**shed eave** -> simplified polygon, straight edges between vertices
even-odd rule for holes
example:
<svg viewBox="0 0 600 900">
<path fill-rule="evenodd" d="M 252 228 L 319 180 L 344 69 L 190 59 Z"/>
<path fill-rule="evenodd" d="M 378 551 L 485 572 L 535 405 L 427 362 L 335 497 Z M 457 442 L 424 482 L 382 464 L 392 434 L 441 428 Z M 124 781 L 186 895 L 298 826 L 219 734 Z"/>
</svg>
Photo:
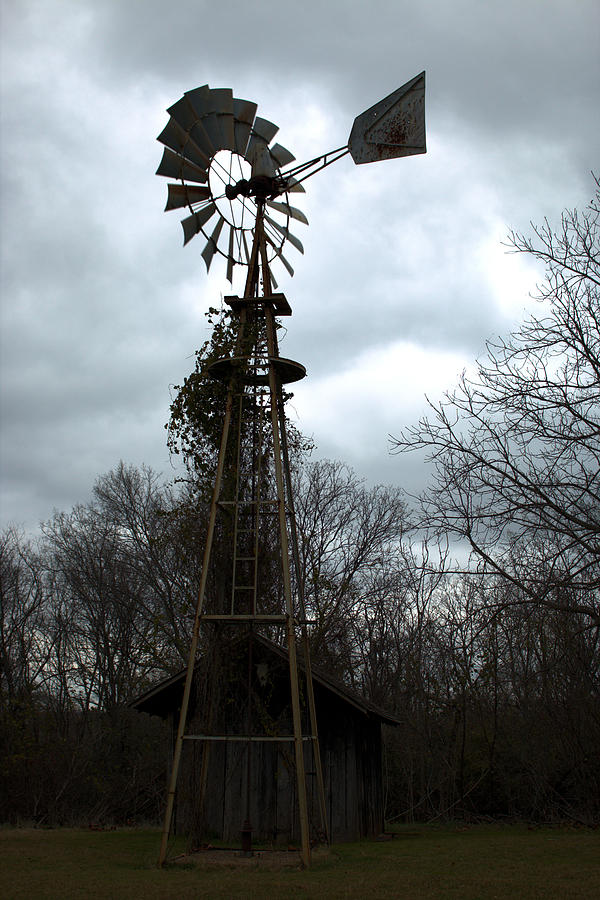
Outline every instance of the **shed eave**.
<svg viewBox="0 0 600 900">
<path fill-rule="evenodd" d="M 317 666 L 313 664 L 312 669 L 313 683 L 331 692 L 352 706 L 365 716 L 376 719 L 386 724 L 396 726 L 401 724 L 400 719 L 357 695 L 343 684 L 330 676 Z M 164 679 L 130 701 L 127 705 L 131 708 L 154 715 L 163 715 L 165 706 L 166 694 L 177 691 L 180 685 L 182 690 L 187 670 L 183 668 L 178 672 Z M 285 649 L 261 635 L 255 634 L 254 638 L 269 650 L 282 659 L 287 661 L 288 657 Z M 304 668 L 301 658 L 298 661 L 300 668 Z"/>
</svg>

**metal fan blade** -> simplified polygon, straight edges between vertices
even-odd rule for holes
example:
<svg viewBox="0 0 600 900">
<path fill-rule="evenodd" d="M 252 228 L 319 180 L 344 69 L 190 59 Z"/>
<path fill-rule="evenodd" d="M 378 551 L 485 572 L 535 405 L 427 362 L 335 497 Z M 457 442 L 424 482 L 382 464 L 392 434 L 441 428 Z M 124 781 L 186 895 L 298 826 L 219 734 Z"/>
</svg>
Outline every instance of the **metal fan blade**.
<svg viewBox="0 0 600 900">
<path fill-rule="evenodd" d="M 213 258 L 217 250 L 217 246 L 221 231 L 226 220 L 220 215 L 217 223 L 202 253 L 202 256 L 205 261 L 208 273 Z"/>
<path fill-rule="evenodd" d="M 233 99 L 231 89 L 211 89 L 207 85 L 189 92 L 184 95 L 194 115 L 195 125 L 191 132 L 202 131 L 211 148 L 210 155 L 222 149 L 233 149 L 234 141 L 234 124 Z"/>
<path fill-rule="evenodd" d="M 281 203 L 274 201 L 267 201 L 267 206 L 292 218 L 304 224 L 309 225 L 308 220 L 302 211 L 283 202 Z"/>
<path fill-rule="evenodd" d="M 203 116 L 202 120 L 202 125 L 215 151 L 216 152 L 221 149 L 222 138 L 222 134 L 218 118 L 216 114 L 211 114 Z"/>
<path fill-rule="evenodd" d="M 246 153 L 246 158 L 252 161 L 260 146 L 262 152 L 263 148 L 268 150 L 267 146 L 279 129 L 277 126 L 267 120 L 257 116 L 254 121 L 251 134 Z"/>
<path fill-rule="evenodd" d="M 247 123 L 235 120 L 234 129 L 234 142 L 235 152 L 239 154 L 240 156 L 245 157 L 251 130 L 251 125 Z"/>
<path fill-rule="evenodd" d="M 242 231 L 242 237 L 247 264 L 249 265 L 250 263 L 250 255 L 247 243 L 245 231 Z"/>
<path fill-rule="evenodd" d="M 209 158 L 213 155 L 215 149 L 210 139 L 199 120 L 198 115 L 193 108 L 187 96 L 185 94 L 179 101 L 167 110 L 171 116 L 177 123 L 191 138 L 204 154 Z"/>
<path fill-rule="evenodd" d="M 229 229 L 229 241 L 228 246 L 227 269 L 226 276 L 228 281 L 232 284 L 233 270 L 235 262 L 233 255 L 234 245 L 234 228 L 230 224 Z"/>
<path fill-rule="evenodd" d="M 187 132 L 192 125 L 198 120 L 188 100 L 186 94 L 166 110 L 172 118 Z"/>
<path fill-rule="evenodd" d="M 210 90 L 209 104 L 211 104 L 209 111 L 212 112 L 233 115 L 233 97 L 232 90 L 228 88 L 213 89 Z"/>
<path fill-rule="evenodd" d="M 208 179 L 207 171 L 186 160 L 168 148 L 165 148 L 161 162 L 156 172 L 157 175 L 188 181 L 206 183 Z"/>
<path fill-rule="evenodd" d="M 251 125 L 253 124 L 257 110 L 257 104 L 253 102 L 237 98 L 233 98 L 233 114 L 237 121 Z"/>
<path fill-rule="evenodd" d="M 201 123 L 213 144 L 216 151 L 223 150 L 235 150 L 234 125 L 234 118 L 232 114 L 217 111 L 204 116 Z"/>
<path fill-rule="evenodd" d="M 209 199 L 211 190 L 207 187 L 199 187 L 190 185 L 172 184 L 168 184 L 168 198 L 165 211 L 190 205 Z"/>
<path fill-rule="evenodd" d="M 274 220 L 272 218 L 265 214 L 264 219 L 288 240 L 300 253 L 304 254 L 304 249 L 302 244 L 299 239 L 292 235 L 288 229 L 280 225 Z"/>
<path fill-rule="evenodd" d="M 189 91 L 186 91 L 184 95 L 199 118 L 210 111 L 208 104 L 211 91 L 207 84 Z"/>
<path fill-rule="evenodd" d="M 196 122 L 201 122 L 202 127 L 212 148 L 211 152 L 211 156 L 220 149 L 220 131 L 215 113 L 214 112 L 212 96 L 213 92 L 207 85 L 201 87 L 185 93 L 184 95 L 194 114 Z"/>
<path fill-rule="evenodd" d="M 261 137 L 265 141 L 269 143 L 278 131 L 280 129 L 275 124 L 263 118 L 257 116 L 254 121 L 253 128 L 253 132 Z"/>
<path fill-rule="evenodd" d="M 269 147 L 271 155 L 276 161 L 279 168 L 282 168 L 296 159 L 292 153 L 284 147 L 278 143 L 270 148 Z"/>
<path fill-rule="evenodd" d="M 221 134 L 220 149 L 225 149 L 233 151 L 235 149 L 234 134 L 234 121 L 233 98 L 232 89 L 212 89 L 210 100 L 212 104 L 212 110 L 217 116 Z"/>
<path fill-rule="evenodd" d="M 267 241 L 273 249 L 275 253 L 282 263 L 292 278 L 294 274 L 294 270 L 279 248 L 275 244 L 267 235 L 266 237 Z"/>
<path fill-rule="evenodd" d="M 183 129 L 172 117 L 165 128 L 158 137 L 157 140 L 199 166 L 204 169 L 208 168 L 210 161 L 210 157 L 204 152 L 200 148 L 193 140 L 190 134 Z"/>
<path fill-rule="evenodd" d="M 286 180 L 286 192 L 300 192 L 305 193 L 305 187 L 293 177 L 288 177 Z"/>
<path fill-rule="evenodd" d="M 206 86 L 186 93 L 185 96 L 190 104 L 213 147 L 213 152 L 224 149 L 234 150 L 234 131 L 233 98 L 231 89 L 210 89 Z"/>
<path fill-rule="evenodd" d="M 249 101 L 234 98 L 233 103 L 233 109 L 235 122 L 234 127 L 234 142 L 235 150 L 239 155 L 244 156 L 246 151 L 252 125 L 256 116 L 257 104 Z"/>
<path fill-rule="evenodd" d="M 228 113 L 220 113 L 218 117 L 223 137 L 223 148 L 231 151 L 235 151 L 235 121 L 233 115 Z"/>
<path fill-rule="evenodd" d="M 193 214 L 185 219 L 181 222 L 184 233 L 184 245 L 188 243 L 194 235 L 201 231 L 204 224 L 209 221 L 216 211 L 216 204 L 210 203 L 203 209 L 198 212 Z"/>
</svg>

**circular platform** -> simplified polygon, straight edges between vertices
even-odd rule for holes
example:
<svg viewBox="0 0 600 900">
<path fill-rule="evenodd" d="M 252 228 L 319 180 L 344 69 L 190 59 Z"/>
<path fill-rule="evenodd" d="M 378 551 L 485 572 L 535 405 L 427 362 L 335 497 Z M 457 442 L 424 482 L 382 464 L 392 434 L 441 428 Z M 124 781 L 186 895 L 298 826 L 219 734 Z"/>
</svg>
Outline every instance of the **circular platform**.
<svg viewBox="0 0 600 900">
<path fill-rule="evenodd" d="M 299 381 L 306 376 L 306 369 L 302 364 L 286 358 L 280 357 L 264 359 L 258 367 L 249 367 L 247 358 L 241 357 L 229 357 L 216 360 L 206 368 L 206 372 L 212 377 L 227 384 L 233 375 L 241 375 L 243 383 L 253 385 L 269 385 L 269 366 L 272 364 L 283 385 Z"/>
</svg>

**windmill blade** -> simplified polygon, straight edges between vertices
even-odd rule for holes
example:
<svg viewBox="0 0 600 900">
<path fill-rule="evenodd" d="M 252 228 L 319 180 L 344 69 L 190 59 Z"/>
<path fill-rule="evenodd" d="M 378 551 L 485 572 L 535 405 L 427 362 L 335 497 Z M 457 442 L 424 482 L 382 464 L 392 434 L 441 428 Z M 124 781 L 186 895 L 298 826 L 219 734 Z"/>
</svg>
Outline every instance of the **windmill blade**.
<svg viewBox="0 0 600 900">
<path fill-rule="evenodd" d="M 197 121 L 191 126 L 189 133 L 192 139 L 208 156 L 212 157 L 219 148 L 214 143 L 204 127 L 202 122 Z"/>
<path fill-rule="evenodd" d="M 193 236 L 201 231 L 203 226 L 207 223 L 217 210 L 215 203 L 210 203 L 203 209 L 193 214 L 185 219 L 181 222 L 184 233 L 184 246 L 190 241 Z"/>
<path fill-rule="evenodd" d="M 205 170 L 188 161 L 168 148 L 165 148 L 161 162 L 155 174 L 186 181 L 190 181 L 202 183 L 206 183 L 208 179 L 208 175 Z"/>
<path fill-rule="evenodd" d="M 210 89 L 206 86 L 184 94 L 212 145 L 213 153 L 223 149 L 234 150 L 234 130 L 233 97 L 231 89 Z"/>
<path fill-rule="evenodd" d="M 208 109 L 210 90 L 208 84 L 185 92 L 184 96 L 194 111 L 197 118 L 200 118 L 210 110 Z"/>
<path fill-rule="evenodd" d="M 290 233 L 289 229 L 280 225 L 274 220 L 272 218 L 265 214 L 264 219 L 288 240 L 300 253 L 304 254 L 304 249 L 300 240 Z"/>
<path fill-rule="evenodd" d="M 210 163 L 210 159 L 193 140 L 188 132 L 187 132 L 171 117 L 165 128 L 158 137 L 157 140 L 199 166 L 204 169 L 208 169 Z"/>
<path fill-rule="evenodd" d="M 183 97 L 167 110 L 176 123 L 187 133 L 204 154 L 209 158 L 213 155 L 215 149 L 209 137 L 203 127 L 186 94 Z"/>
<path fill-rule="evenodd" d="M 251 160 L 257 151 L 257 147 L 265 148 L 268 150 L 267 146 L 278 131 L 278 127 L 269 121 L 257 116 L 254 121 L 250 138 L 247 148 L 246 157 Z"/>
<path fill-rule="evenodd" d="M 223 148 L 231 151 L 235 151 L 235 120 L 233 114 L 227 113 L 220 113 L 218 116 L 223 136 Z"/>
<path fill-rule="evenodd" d="M 186 93 L 182 99 L 182 105 L 178 112 L 186 129 L 201 149 L 211 158 L 220 148 L 218 133 L 210 125 L 207 129 L 205 118 L 211 107 L 211 90 L 206 85 Z"/>
<path fill-rule="evenodd" d="M 234 149 L 234 112 L 232 90 L 227 88 L 219 89 L 211 89 L 206 85 L 192 91 L 186 92 L 185 97 L 196 118 L 196 127 L 203 130 L 212 147 L 211 156 L 222 149 Z"/>
<path fill-rule="evenodd" d="M 208 273 L 213 258 L 217 250 L 218 242 L 225 220 L 220 214 L 219 219 L 202 253 L 202 256 L 205 261 Z"/>
<path fill-rule="evenodd" d="M 288 177 L 286 180 L 286 192 L 292 192 L 305 193 L 305 189 L 303 185 L 299 181 L 293 177 Z"/>
<path fill-rule="evenodd" d="M 208 84 L 203 84 L 202 87 L 194 88 L 190 91 L 186 91 L 183 96 L 186 97 L 191 104 L 193 109 L 197 111 L 199 116 L 208 111 L 206 108 L 210 91 Z"/>
<path fill-rule="evenodd" d="M 219 126 L 221 134 L 220 149 L 235 150 L 234 130 L 233 94 L 231 89 L 227 88 L 225 89 L 213 89 L 211 92 L 211 101 L 213 105 L 213 111 L 217 116 Z"/>
<path fill-rule="evenodd" d="M 222 140 L 222 133 L 219 122 L 218 117 L 215 113 L 211 113 L 202 117 L 202 126 L 207 134 L 215 152 L 224 148 L 221 146 Z"/>
<path fill-rule="evenodd" d="M 221 136 L 212 98 L 213 91 L 206 85 L 185 93 L 185 96 L 196 118 L 196 121 L 201 121 L 202 127 L 209 141 L 212 148 L 211 155 L 221 148 L 220 145 Z"/>
<path fill-rule="evenodd" d="M 292 218 L 302 223 L 307 225 L 309 224 L 308 220 L 302 211 L 284 202 L 267 201 L 267 206 Z"/>
<path fill-rule="evenodd" d="M 253 102 L 237 98 L 233 98 L 233 113 L 236 120 L 242 123 L 252 125 L 256 116 L 257 108 L 257 104 Z"/>
<path fill-rule="evenodd" d="M 276 255 L 280 260 L 292 278 L 294 274 L 294 270 L 287 259 L 284 256 L 280 248 L 266 235 L 266 240 L 273 249 Z"/>
<path fill-rule="evenodd" d="M 258 104 L 248 101 L 234 98 L 233 103 L 234 121 L 234 150 L 241 156 L 245 155 L 250 133 L 256 114 Z"/>
<path fill-rule="evenodd" d="M 211 190 L 207 187 L 198 187 L 190 185 L 172 184 L 168 184 L 168 197 L 165 211 L 190 205 L 209 199 Z"/>
<path fill-rule="evenodd" d="M 222 114 L 233 115 L 233 94 L 231 88 L 219 88 L 217 89 L 211 89 L 209 99 L 210 107 L 209 111 Z"/>
<path fill-rule="evenodd" d="M 227 257 L 227 268 L 226 277 L 230 284 L 232 284 L 233 270 L 235 263 L 233 254 L 234 248 L 234 228 L 230 224 L 229 229 L 228 256 Z"/>
<path fill-rule="evenodd" d="M 251 124 L 235 120 L 234 127 L 234 151 L 241 156 L 245 156 L 248 142 L 251 130 Z"/>
<path fill-rule="evenodd" d="M 277 142 L 273 147 L 269 148 L 271 155 L 275 160 L 279 168 L 282 168 L 295 160 L 296 158 L 291 152 Z"/>
<path fill-rule="evenodd" d="M 246 238 L 246 234 L 245 231 L 242 231 L 242 237 L 243 243 L 246 259 L 246 264 L 250 265 L 250 254 Z"/>
<path fill-rule="evenodd" d="M 253 130 L 254 134 L 258 135 L 265 141 L 269 143 L 278 131 L 280 129 L 275 124 L 261 117 L 257 116 L 254 121 Z"/>
<path fill-rule="evenodd" d="M 185 95 L 167 109 L 167 111 L 171 117 L 178 123 L 183 130 L 187 132 L 196 120 L 196 118 L 189 104 Z"/>
</svg>

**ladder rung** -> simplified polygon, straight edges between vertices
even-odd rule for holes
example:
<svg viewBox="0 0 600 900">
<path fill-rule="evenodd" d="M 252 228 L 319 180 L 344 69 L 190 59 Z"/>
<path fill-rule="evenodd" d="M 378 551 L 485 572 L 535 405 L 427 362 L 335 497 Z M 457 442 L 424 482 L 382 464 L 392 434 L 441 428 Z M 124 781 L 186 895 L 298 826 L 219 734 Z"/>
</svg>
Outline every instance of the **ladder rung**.
<svg viewBox="0 0 600 900">
<path fill-rule="evenodd" d="M 241 499 L 236 500 L 222 500 L 218 501 L 220 505 L 226 506 L 245 505 L 274 505 L 278 503 L 278 500 L 274 499 L 246 500 Z"/>
<path fill-rule="evenodd" d="M 252 622 L 263 623 L 284 623 L 288 620 L 286 615 L 278 614 L 205 614 L 200 617 L 204 621 L 219 621 L 228 622 L 232 624 L 240 624 Z"/>
<path fill-rule="evenodd" d="M 262 736 L 250 735 L 199 735 L 187 734 L 182 737 L 186 740 L 213 741 L 230 742 L 294 742 L 295 738 L 293 735 L 268 735 Z M 314 736 L 310 735 L 305 735 L 301 736 L 301 741 L 310 741 L 315 740 Z"/>
</svg>

